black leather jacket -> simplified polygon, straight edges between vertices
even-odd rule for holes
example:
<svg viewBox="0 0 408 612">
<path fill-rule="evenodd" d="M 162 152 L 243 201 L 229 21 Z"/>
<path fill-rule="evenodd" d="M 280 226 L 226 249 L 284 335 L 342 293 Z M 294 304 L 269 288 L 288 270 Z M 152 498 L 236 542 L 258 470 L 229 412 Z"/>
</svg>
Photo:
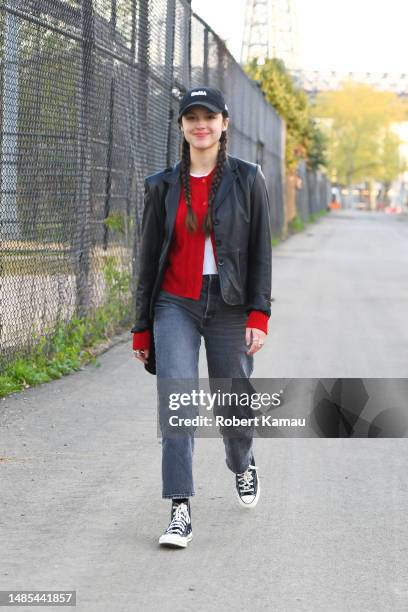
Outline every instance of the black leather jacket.
<svg viewBox="0 0 408 612">
<path fill-rule="evenodd" d="M 227 155 L 223 173 L 213 204 L 213 222 L 222 300 L 231 305 L 246 305 L 248 310 L 261 310 L 270 316 L 272 257 L 269 200 L 264 177 L 260 165 Z M 136 321 L 131 331 L 136 332 L 152 328 L 154 303 L 160 290 L 167 261 L 181 189 L 180 162 L 145 178 L 145 203 L 142 224 L 139 275 L 136 297 Z"/>
</svg>

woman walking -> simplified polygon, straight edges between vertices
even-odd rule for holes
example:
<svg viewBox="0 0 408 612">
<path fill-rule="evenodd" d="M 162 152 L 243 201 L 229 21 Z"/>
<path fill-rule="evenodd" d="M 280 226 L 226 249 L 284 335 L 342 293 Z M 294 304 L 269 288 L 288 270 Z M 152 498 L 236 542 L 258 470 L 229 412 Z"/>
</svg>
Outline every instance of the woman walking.
<svg viewBox="0 0 408 612">
<path fill-rule="evenodd" d="M 136 323 L 132 329 L 134 354 L 149 372 L 157 374 L 160 425 L 162 436 L 162 497 L 172 500 L 170 523 L 158 541 L 161 545 L 185 547 L 192 538 L 190 497 L 195 494 L 192 468 L 195 430 L 187 429 L 180 435 L 172 435 L 164 384 L 166 379 L 198 379 L 199 350 L 202 336 L 205 344 L 209 378 L 249 378 L 253 370 L 253 355 L 263 347 L 268 330 L 271 297 L 271 243 L 269 201 L 264 178 L 260 166 L 227 154 L 228 107 L 220 90 L 209 87 L 199 87 L 187 91 L 180 102 L 178 123 L 183 135 L 181 160 L 173 166 L 145 178 L 145 206 L 143 214 L 139 277 L 136 298 Z M 227 466 L 234 474 L 237 499 L 244 508 L 253 508 L 259 500 L 260 483 L 252 447 L 253 428 L 243 436 L 230 436 L 222 430 Z"/>
</svg>

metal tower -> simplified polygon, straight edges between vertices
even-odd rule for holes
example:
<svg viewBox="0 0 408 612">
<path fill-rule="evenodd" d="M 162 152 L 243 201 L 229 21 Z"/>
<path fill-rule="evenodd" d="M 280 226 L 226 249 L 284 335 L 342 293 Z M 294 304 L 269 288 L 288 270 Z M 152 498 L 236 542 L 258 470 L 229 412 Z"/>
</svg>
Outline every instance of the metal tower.
<svg viewBox="0 0 408 612">
<path fill-rule="evenodd" d="M 287 68 L 293 69 L 298 67 L 297 44 L 297 31 L 295 21 L 295 17 L 291 0 L 247 0 L 245 15 L 244 34 L 241 49 L 241 64 L 245 63 L 254 57 L 258 57 L 261 64 L 267 58 L 277 57 L 283 60 Z"/>
</svg>

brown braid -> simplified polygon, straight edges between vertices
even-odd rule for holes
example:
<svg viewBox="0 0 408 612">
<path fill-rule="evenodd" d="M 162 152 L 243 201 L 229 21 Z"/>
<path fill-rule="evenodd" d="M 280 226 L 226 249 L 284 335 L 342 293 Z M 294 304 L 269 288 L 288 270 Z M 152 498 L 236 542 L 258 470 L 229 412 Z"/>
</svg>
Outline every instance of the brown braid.
<svg viewBox="0 0 408 612">
<path fill-rule="evenodd" d="M 202 229 L 206 237 L 209 236 L 212 230 L 212 205 L 221 180 L 227 155 L 227 132 L 223 130 L 220 139 L 220 145 L 217 157 L 216 165 L 213 176 L 209 197 L 207 214 L 203 220 Z M 187 207 L 187 214 L 185 224 L 189 233 L 194 233 L 197 229 L 198 223 L 196 213 L 192 210 L 191 197 L 190 174 L 190 145 L 183 136 L 181 162 L 181 178 L 184 190 Z"/>
</svg>

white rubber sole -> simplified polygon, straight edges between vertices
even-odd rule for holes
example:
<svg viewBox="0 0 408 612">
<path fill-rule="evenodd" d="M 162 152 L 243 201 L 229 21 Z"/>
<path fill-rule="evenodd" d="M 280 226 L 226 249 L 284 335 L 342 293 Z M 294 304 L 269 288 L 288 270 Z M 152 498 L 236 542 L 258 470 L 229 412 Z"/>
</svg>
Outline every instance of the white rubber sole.
<svg viewBox="0 0 408 612">
<path fill-rule="evenodd" d="M 191 532 L 188 536 L 184 537 L 180 536 L 176 534 L 163 534 L 159 539 L 159 544 L 161 545 L 179 548 L 183 548 L 187 547 L 188 542 L 191 542 L 193 536 Z"/>
<path fill-rule="evenodd" d="M 257 504 L 259 500 L 260 494 L 260 480 L 258 475 L 257 474 L 258 480 L 258 484 L 257 493 L 254 499 L 254 500 L 249 503 L 247 503 L 243 502 L 237 492 L 237 497 L 239 505 L 248 509 L 250 509 L 254 508 Z"/>
</svg>

